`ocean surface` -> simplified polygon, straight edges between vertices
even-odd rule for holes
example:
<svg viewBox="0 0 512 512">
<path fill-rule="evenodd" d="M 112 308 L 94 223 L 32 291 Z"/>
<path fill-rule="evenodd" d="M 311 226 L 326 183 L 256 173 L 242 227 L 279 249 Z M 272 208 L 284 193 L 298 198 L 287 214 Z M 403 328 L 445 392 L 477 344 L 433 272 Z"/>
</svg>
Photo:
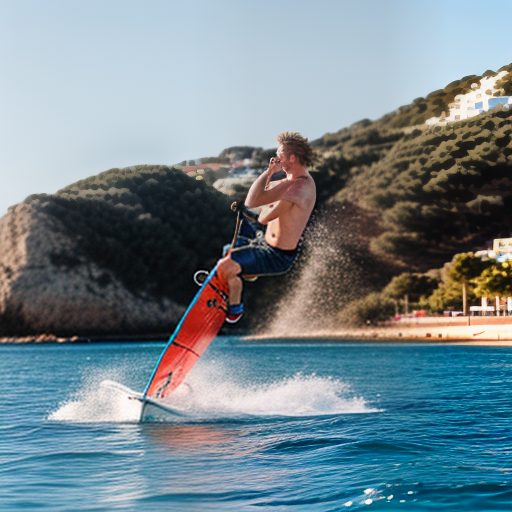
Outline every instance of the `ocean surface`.
<svg viewBox="0 0 512 512">
<path fill-rule="evenodd" d="M 500 347 L 426 345 L 247 341 L 226 337 L 217 339 L 174 396 L 171 404 L 185 410 L 187 415 L 177 420 L 167 417 L 156 423 L 137 423 L 140 404 L 103 381 L 115 381 L 142 391 L 164 343 L 100 343 L 76 345 L 0 345 L 0 510 L 52 510 L 299 511 L 387 510 L 392 511 L 512 511 L 512 348 Z"/>
</svg>

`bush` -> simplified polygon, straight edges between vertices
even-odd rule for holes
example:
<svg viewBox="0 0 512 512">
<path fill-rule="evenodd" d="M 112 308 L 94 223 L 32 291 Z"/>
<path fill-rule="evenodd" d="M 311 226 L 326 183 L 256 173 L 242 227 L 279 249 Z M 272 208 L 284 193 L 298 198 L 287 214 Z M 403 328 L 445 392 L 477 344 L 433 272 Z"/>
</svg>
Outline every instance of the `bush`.
<svg viewBox="0 0 512 512">
<path fill-rule="evenodd" d="M 381 293 L 373 292 L 364 297 L 351 302 L 339 313 L 338 318 L 344 325 L 361 326 L 370 324 L 374 324 L 388 320 L 392 317 L 395 311 L 395 302 Z"/>
</svg>

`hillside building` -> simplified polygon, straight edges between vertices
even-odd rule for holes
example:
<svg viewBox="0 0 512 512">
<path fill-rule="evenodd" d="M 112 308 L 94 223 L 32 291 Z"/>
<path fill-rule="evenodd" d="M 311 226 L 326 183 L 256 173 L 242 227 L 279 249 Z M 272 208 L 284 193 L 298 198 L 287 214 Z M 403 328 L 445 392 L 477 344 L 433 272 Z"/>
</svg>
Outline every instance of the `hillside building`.
<svg viewBox="0 0 512 512">
<path fill-rule="evenodd" d="M 496 88 L 496 83 L 504 77 L 508 72 L 502 71 L 494 76 L 484 77 L 481 79 L 479 84 L 475 83 L 471 85 L 471 91 L 465 94 L 460 94 L 455 97 L 453 102 L 448 105 L 449 111 L 448 116 L 435 117 L 429 118 L 425 123 L 430 126 L 439 125 L 445 125 L 449 123 L 471 118 L 476 116 L 500 105 L 512 105 L 512 96 L 498 96 L 499 92 Z"/>
</svg>

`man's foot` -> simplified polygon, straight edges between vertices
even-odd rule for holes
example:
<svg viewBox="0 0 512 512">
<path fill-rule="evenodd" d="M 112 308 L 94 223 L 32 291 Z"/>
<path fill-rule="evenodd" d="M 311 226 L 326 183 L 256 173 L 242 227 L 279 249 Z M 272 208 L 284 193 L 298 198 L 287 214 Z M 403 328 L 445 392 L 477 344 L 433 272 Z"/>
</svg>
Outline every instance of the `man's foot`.
<svg viewBox="0 0 512 512">
<path fill-rule="evenodd" d="M 239 304 L 229 305 L 228 308 L 226 319 L 226 323 L 234 324 L 238 322 L 242 317 L 244 313 L 244 307 L 243 302 Z"/>
</svg>

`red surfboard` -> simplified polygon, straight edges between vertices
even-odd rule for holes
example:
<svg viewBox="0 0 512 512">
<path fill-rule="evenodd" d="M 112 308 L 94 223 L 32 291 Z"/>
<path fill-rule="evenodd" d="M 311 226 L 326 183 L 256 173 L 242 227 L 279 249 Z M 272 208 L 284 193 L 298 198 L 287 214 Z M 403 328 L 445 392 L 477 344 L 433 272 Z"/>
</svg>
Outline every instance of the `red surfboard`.
<svg viewBox="0 0 512 512">
<path fill-rule="evenodd" d="M 145 399 L 156 400 L 165 398 L 182 383 L 186 375 L 201 356 L 216 336 L 223 324 L 226 317 L 229 287 L 217 274 L 215 267 L 209 274 L 182 317 L 159 359 L 147 385 L 141 401 Z M 142 419 L 144 414 L 144 405 L 140 415 Z"/>
</svg>

